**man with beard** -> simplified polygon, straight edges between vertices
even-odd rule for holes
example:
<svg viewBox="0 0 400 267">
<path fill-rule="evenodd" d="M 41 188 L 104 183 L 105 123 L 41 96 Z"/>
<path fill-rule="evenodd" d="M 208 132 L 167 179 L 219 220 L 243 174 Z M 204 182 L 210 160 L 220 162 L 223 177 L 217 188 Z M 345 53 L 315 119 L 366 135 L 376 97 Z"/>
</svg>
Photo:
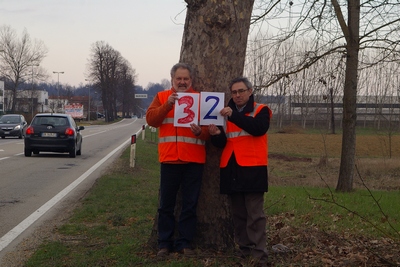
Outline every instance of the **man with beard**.
<svg viewBox="0 0 400 267">
<path fill-rule="evenodd" d="M 201 127 L 194 122 L 190 124 L 190 127 L 174 127 L 174 108 L 175 100 L 178 100 L 178 92 L 193 93 L 198 93 L 192 88 L 192 84 L 194 72 L 190 65 L 183 63 L 178 63 L 173 66 L 171 70 L 171 78 L 172 88 L 168 90 L 160 92 L 155 96 L 146 113 L 146 117 L 147 123 L 151 126 L 159 128 L 159 141 L 158 145 L 159 159 L 161 165 L 160 174 L 160 199 L 158 211 L 158 244 L 159 250 L 157 254 L 158 257 L 164 257 L 174 250 L 187 256 L 192 256 L 195 254 L 191 245 L 196 229 L 196 212 L 204 164 L 206 159 L 205 142 L 209 137 L 209 135 L 207 127 Z M 175 221 L 174 214 L 176 199 L 179 188 L 181 188 L 182 198 L 182 207 L 178 223 L 178 235 L 175 241 L 174 237 Z"/>
</svg>

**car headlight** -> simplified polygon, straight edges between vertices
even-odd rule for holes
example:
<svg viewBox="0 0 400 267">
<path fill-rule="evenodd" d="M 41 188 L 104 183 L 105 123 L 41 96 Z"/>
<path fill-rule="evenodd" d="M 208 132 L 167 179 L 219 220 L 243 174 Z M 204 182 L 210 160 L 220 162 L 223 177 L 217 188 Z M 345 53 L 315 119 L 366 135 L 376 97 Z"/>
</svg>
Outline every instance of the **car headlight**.
<svg viewBox="0 0 400 267">
<path fill-rule="evenodd" d="M 15 126 L 14 130 L 20 130 L 21 129 L 21 125 L 16 125 L 18 126 Z"/>
</svg>

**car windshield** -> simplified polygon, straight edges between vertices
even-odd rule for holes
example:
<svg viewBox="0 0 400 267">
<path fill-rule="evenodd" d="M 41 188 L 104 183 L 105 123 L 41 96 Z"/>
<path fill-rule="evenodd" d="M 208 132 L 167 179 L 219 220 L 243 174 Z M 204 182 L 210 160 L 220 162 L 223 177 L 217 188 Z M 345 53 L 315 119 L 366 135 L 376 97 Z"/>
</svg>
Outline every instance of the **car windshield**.
<svg viewBox="0 0 400 267">
<path fill-rule="evenodd" d="M 68 125 L 68 123 L 67 118 L 63 117 L 59 117 L 51 116 L 48 117 L 44 116 L 39 116 L 41 117 L 36 117 L 32 123 L 34 125 L 44 125 L 59 126 L 63 126 Z"/>
<path fill-rule="evenodd" d="M 0 118 L 0 123 L 5 124 L 11 124 L 20 123 L 20 119 L 19 116 L 4 116 Z"/>
</svg>

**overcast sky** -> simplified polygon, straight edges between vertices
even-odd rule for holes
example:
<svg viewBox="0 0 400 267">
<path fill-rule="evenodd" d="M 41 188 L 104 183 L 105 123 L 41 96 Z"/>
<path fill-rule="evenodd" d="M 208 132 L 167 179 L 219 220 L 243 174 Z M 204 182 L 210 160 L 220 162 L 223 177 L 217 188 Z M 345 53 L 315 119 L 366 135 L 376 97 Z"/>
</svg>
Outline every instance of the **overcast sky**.
<svg viewBox="0 0 400 267">
<path fill-rule="evenodd" d="M 59 75 L 60 83 L 77 86 L 81 83 L 85 84 L 85 74 L 92 44 L 98 41 L 104 41 L 120 53 L 132 66 L 136 70 L 137 78 L 136 84 L 146 87 L 149 82 L 158 83 L 163 79 L 170 79 L 169 72 L 172 65 L 178 62 L 186 13 L 184 0 L 0 0 L 0 25 L 8 25 L 17 32 L 19 39 L 25 28 L 32 39 L 37 39 L 43 41 L 48 50 L 47 56 L 41 64 L 47 71 L 50 76 L 49 82 L 57 81 L 57 74 L 53 74 L 54 71 L 66 73 Z"/>
</svg>

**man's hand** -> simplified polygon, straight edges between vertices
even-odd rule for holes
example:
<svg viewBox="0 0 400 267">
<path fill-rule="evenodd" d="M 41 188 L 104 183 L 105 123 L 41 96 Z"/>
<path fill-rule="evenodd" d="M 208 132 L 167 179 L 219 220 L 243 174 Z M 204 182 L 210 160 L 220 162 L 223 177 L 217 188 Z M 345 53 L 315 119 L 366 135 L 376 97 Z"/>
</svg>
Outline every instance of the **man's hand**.
<svg viewBox="0 0 400 267">
<path fill-rule="evenodd" d="M 209 130 L 210 135 L 217 135 L 221 134 L 221 130 L 215 125 L 214 124 L 210 124 L 208 128 Z"/>
<path fill-rule="evenodd" d="M 225 117 L 229 117 L 231 116 L 233 111 L 232 110 L 230 107 L 224 107 L 220 112 L 221 115 Z"/>
<path fill-rule="evenodd" d="M 175 92 L 173 92 L 168 98 L 167 103 L 168 101 L 169 106 L 171 106 L 171 108 L 174 104 L 176 99 L 177 101 L 178 99 L 178 94 Z"/>
<path fill-rule="evenodd" d="M 201 133 L 201 127 L 196 124 L 192 123 L 191 125 L 190 123 L 191 130 L 195 136 L 199 136 Z"/>
</svg>

